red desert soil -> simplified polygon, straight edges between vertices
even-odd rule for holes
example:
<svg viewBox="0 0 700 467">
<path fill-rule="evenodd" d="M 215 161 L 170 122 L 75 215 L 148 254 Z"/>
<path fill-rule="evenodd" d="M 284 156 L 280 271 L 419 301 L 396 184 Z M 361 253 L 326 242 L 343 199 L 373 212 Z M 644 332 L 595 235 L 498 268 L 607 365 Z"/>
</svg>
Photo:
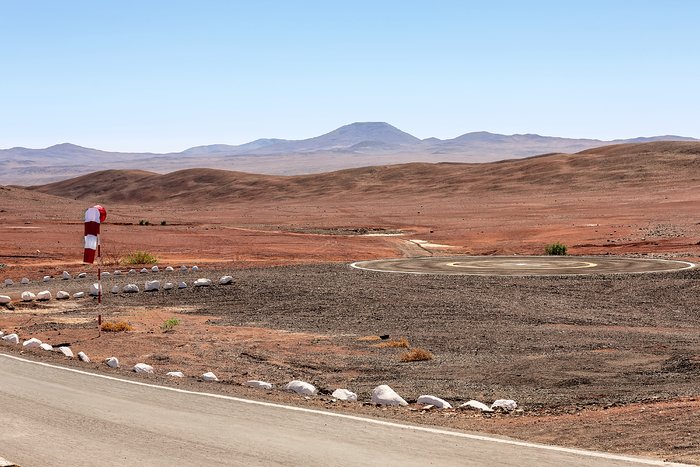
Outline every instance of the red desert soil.
<svg viewBox="0 0 700 467">
<path fill-rule="evenodd" d="M 310 378 L 324 387 L 344 384 L 371 387 L 362 374 L 366 370 L 405 391 L 440 390 L 440 385 L 418 387 L 380 369 L 405 374 L 394 353 L 381 350 L 358 338 L 388 329 L 432 350 L 437 359 L 417 365 L 411 379 L 425 373 L 437 381 L 474 383 L 470 390 L 449 389 L 455 399 L 517 395 L 523 412 L 487 416 L 461 411 L 414 411 L 343 404 L 336 409 L 507 435 L 535 441 L 661 457 L 677 461 L 700 462 L 700 379 L 698 275 L 694 272 L 639 279 L 518 280 L 498 279 L 384 279 L 385 275 L 346 271 L 343 262 L 404 256 L 541 254 L 545 245 L 560 240 L 575 255 L 625 255 L 700 260 L 700 143 L 652 143 L 604 147 L 573 155 L 548 155 L 522 160 L 483 164 L 413 164 L 355 169 L 319 175 L 284 177 L 255 175 L 205 169 L 190 169 L 163 175 L 139 171 L 107 171 L 39 187 L 0 187 L 0 279 L 30 277 L 31 285 L 1 290 L 16 297 L 23 290 L 57 290 L 59 278 L 44 287 L 41 276 L 95 270 L 82 265 L 82 216 L 86 208 L 99 202 L 109 210 L 102 230 L 103 252 L 107 270 L 130 268 L 117 263 L 126 254 L 140 249 L 157 255 L 159 265 L 199 264 L 202 276 L 215 279 L 226 271 L 243 281 L 248 274 L 278 290 L 269 296 L 250 285 L 245 296 L 235 287 L 214 297 L 190 290 L 182 302 L 157 295 L 107 296 L 102 312 L 105 319 L 130 321 L 135 331 L 96 336 L 94 306 L 91 300 L 17 306 L 14 311 L 0 311 L 0 328 L 55 343 L 68 342 L 92 356 L 94 369 L 104 370 L 101 359 L 113 355 L 130 364 L 145 360 L 163 372 L 178 368 L 193 376 L 212 370 L 226 383 L 206 389 L 325 407 L 335 406 L 327 396 L 305 401 L 277 390 L 262 394 L 236 384 L 249 379 L 270 379 L 279 384 L 292 377 Z M 511 369 L 498 371 L 481 390 L 456 362 L 462 350 L 449 348 L 449 341 L 462 342 L 463 327 L 440 329 L 420 320 L 451 300 L 458 304 L 462 288 L 487 293 L 483 321 L 504 302 L 523 303 L 514 316 L 525 334 L 534 326 L 525 351 L 533 369 L 541 358 L 553 366 L 562 358 L 592 374 L 541 380 L 541 393 L 528 389 L 533 382 L 509 376 Z M 351 326 L 333 322 L 334 311 L 345 304 L 327 295 L 336 293 L 362 307 L 364 284 L 353 285 L 347 298 L 340 289 L 365 275 L 376 286 L 379 311 L 392 290 L 410 286 L 431 298 L 406 317 L 413 328 L 386 320 L 381 330 L 365 325 L 371 314 Z M 508 316 L 504 316 L 501 331 L 483 329 L 494 355 L 517 355 L 519 343 L 507 341 Z M 587 384 L 597 370 L 586 367 L 589 360 L 609 365 L 605 378 L 615 379 L 614 367 L 624 368 L 624 386 Z M 545 323 L 532 308 L 544 291 L 552 300 L 537 304 L 553 314 Z M 682 371 L 686 373 L 664 373 L 658 388 L 644 379 L 663 368 Z M 294 292 L 294 279 L 316 281 L 316 289 L 301 293 Z M 289 321 L 271 312 L 279 308 L 306 314 Z M 163 332 L 160 325 L 171 316 L 182 320 L 173 332 Z M 68 291 L 85 290 L 88 280 L 60 284 Z M 602 335 L 611 336 L 602 347 L 586 346 Z M 544 351 L 554 332 L 563 341 Z M 169 384 L 198 385 L 196 377 Z M 310 310 L 307 305 L 314 293 L 322 295 Z M 32 356 L 59 360 L 58 356 L 29 352 Z M 677 299 L 668 300 L 663 290 L 677 291 Z M 509 349 L 497 350 L 501 334 Z M 143 283 L 145 275 L 129 281 Z M 556 292 L 558 284 L 572 286 Z"/>
</svg>

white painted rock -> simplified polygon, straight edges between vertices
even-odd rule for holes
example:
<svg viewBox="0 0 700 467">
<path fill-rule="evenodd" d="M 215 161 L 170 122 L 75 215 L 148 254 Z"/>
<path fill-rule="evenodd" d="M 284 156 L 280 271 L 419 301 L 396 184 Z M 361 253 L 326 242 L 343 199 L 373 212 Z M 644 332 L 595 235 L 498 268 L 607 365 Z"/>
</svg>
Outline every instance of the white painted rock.
<svg viewBox="0 0 700 467">
<path fill-rule="evenodd" d="M 154 265 L 151 269 L 151 271 L 155 273 L 155 272 L 159 272 L 159 267 L 156 265 Z"/>
<path fill-rule="evenodd" d="M 89 295 L 94 296 L 98 296 L 99 293 L 100 295 L 101 289 L 100 284 L 98 283 L 94 283 L 90 285 Z"/>
<path fill-rule="evenodd" d="M 4 295 L 0 295 L 0 304 L 4 304 L 11 303 L 11 297 Z"/>
<path fill-rule="evenodd" d="M 13 280 L 8 278 L 9 279 L 5 279 L 4 282 L 5 286 L 12 286 L 14 285 L 14 281 Z"/>
<path fill-rule="evenodd" d="M 491 406 L 491 409 L 495 409 L 498 408 L 508 411 L 512 411 L 518 408 L 517 403 L 513 400 L 504 399 L 500 399 L 495 401 L 494 402 Z"/>
<path fill-rule="evenodd" d="M 199 271 L 199 267 L 195 265 L 196 266 L 192 266 L 191 270 L 192 272 L 196 272 Z"/>
<path fill-rule="evenodd" d="M 29 284 L 29 282 L 30 282 L 28 278 L 25 277 L 20 280 L 20 284 L 25 285 Z"/>
<path fill-rule="evenodd" d="M 73 298 L 76 299 L 80 299 L 85 297 L 85 293 L 83 292 L 77 292 L 73 294 Z"/>
<path fill-rule="evenodd" d="M 188 270 L 187 266 L 183 265 L 180 266 L 180 271 L 185 272 Z"/>
<path fill-rule="evenodd" d="M 78 274 L 77 278 L 82 279 L 82 278 L 86 278 L 87 277 L 87 273 L 83 272 L 82 272 Z"/>
<path fill-rule="evenodd" d="M 221 285 L 227 285 L 232 283 L 233 281 L 233 277 L 229 275 L 227 275 L 220 278 L 219 283 Z"/>
<path fill-rule="evenodd" d="M 194 281 L 194 287 L 207 287 L 212 285 L 212 281 L 209 279 L 205 278 L 201 278 Z"/>
<path fill-rule="evenodd" d="M 255 388 L 265 389 L 268 390 L 272 389 L 273 385 L 270 383 L 262 381 L 256 380 L 245 381 L 244 385 Z"/>
<path fill-rule="evenodd" d="M 115 271 L 111 274 L 114 274 L 116 276 L 121 276 L 122 274 L 122 273 L 121 269 L 115 269 Z"/>
<path fill-rule="evenodd" d="M 184 374 L 180 371 L 172 371 L 167 373 L 166 372 L 166 376 L 176 377 L 179 378 L 183 378 L 184 376 Z"/>
<path fill-rule="evenodd" d="M 371 395 L 371 399 L 373 403 L 381 405 L 395 405 L 406 406 L 409 404 L 391 388 L 387 385 L 380 385 L 373 389 Z"/>
<path fill-rule="evenodd" d="M 170 282 L 166 282 L 163 286 L 163 289 L 166 290 L 170 290 L 174 288 L 174 284 Z"/>
<path fill-rule="evenodd" d="M 2 331 L 0 331 L 0 336 L 1 338 L 4 334 L 4 332 Z"/>
<path fill-rule="evenodd" d="M 58 291 L 56 294 L 56 299 L 58 300 L 62 300 L 70 298 L 70 294 L 68 292 L 64 291 Z"/>
<path fill-rule="evenodd" d="M 2 339 L 8 342 L 15 344 L 19 344 L 19 338 L 17 334 L 13 333 L 2 337 Z"/>
<path fill-rule="evenodd" d="M 78 353 L 78 357 L 81 361 L 86 362 L 90 362 L 90 358 L 83 352 L 82 351 Z"/>
<path fill-rule="evenodd" d="M 101 272 L 101 277 L 106 278 L 110 277 L 112 275 L 109 272 L 105 271 L 103 272 Z"/>
<path fill-rule="evenodd" d="M 62 280 L 67 280 L 71 279 L 71 276 L 69 272 L 67 271 L 63 271 L 62 274 Z"/>
<path fill-rule="evenodd" d="M 51 292 L 47 290 L 46 290 L 39 292 L 35 298 L 39 301 L 46 301 L 51 300 L 52 296 Z"/>
<path fill-rule="evenodd" d="M 62 346 L 58 348 L 58 351 L 62 353 L 65 356 L 69 358 L 73 358 L 75 356 L 70 348 L 71 347 L 64 346 Z"/>
<path fill-rule="evenodd" d="M 40 346 L 40 348 L 46 351 L 51 351 L 53 350 L 53 346 L 47 343 L 42 343 Z"/>
<path fill-rule="evenodd" d="M 469 400 L 469 401 L 460 405 L 459 408 L 468 408 L 478 410 L 485 412 L 493 412 L 493 409 L 487 405 L 479 401 L 473 400 Z"/>
<path fill-rule="evenodd" d="M 130 269 L 127 274 L 135 274 L 136 272 L 136 270 L 134 269 Z"/>
<path fill-rule="evenodd" d="M 156 280 L 152 281 L 146 281 L 144 290 L 148 292 L 149 291 L 156 291 L 160 290 L 160 281 Z"/>
<path fill-rule="evenodd" d="M 34 300 L 36 297 L 37 296 L 33 293 L 28 291 L 24 291 L 26 292 L 22 292 L 21 296 L 21 300 L 25 302 L 29 302 Z"/>
<path fill-rule="evenodd" d="M 431 405 L 440 409 L 445 409 L 452 408 L 451 404 L 444 400 L 435 396 L 429 395 L 422 395 L 417 399 L 417 403 L 422 404 Z"/>
<path fill-rule="evenodd" d="M 120 287 L 116 285 L 112 287 L 111 292 L 111 293 L 116 294 L 118 294 L 120 291 Z"/>
<path fill-rule="evenodd" d="M 204 381 L 219 381 L 215 374 L 212 372 L 208 372 L 201 375 L 201 379 Z"/>
<path fill-rule="evenodd" d="M 165 269 L 165 272 L 173 272 L 174 270 L 175 269 L 171 266 L 167 266 Z"/>
<path fill-rule="evenodd" d="M 44 276 L 43 278 L 43 282 L 49 282 L 51 280 L 51 276 Z"/>
<path fill-rule="evenodd" d="M 151 374 L 154 372 L 153 367 L 147 364 L 143 363 L 138 363 L 133 367 L 133 371 L 137 373 L 147 373 Z"/>
<path fill-rule="evenodd" d="M 106 359 L 105 362 L 110 368 L 119 368 L 119 360 L 115 357 L 110 357 Z"/>
<path fill-rule="evenodd" d="M 41 346 L 42 342 L 42 341 L 36 338 L 31 338 L 27 340 L 25 340 L 22 344 L 24 348 L 36 348 Z"/>
<path fill-rule="evenodd" d="M 187 286 L 186 282 L 179 282 L 178 287 L 179 289 L 183 289 L 187 287 Z"/>
<path fill-rule="evenodd" d="M 124 286 L 122 290 L 125 293 L 138 293 L 139 291 L 139 289 L 137 285 L 135 284 L 128 284 Z"/>
<path fill-rule="evenodd" d="M 285 390 L 295 392 L 302 395 L 315 395 L 317 392 L 317 388 L 311 384 L 306 382 L 297 380 L 293 380 L 285 386 Z"/>
<path fill-rule="evenodd" d="M 140 273 L 147 273 L 149 272 L 148 269 L 144 268 L 143 267 L 140 271 Z"/>
<path fill-rule="evenodd" d="M 337 389 L 332 393 L 332 397 L 339 400 L 346 401 L 350 401 L 354 402 L 358 400 L 357 394 L 347 389 Z"/>
</svg>

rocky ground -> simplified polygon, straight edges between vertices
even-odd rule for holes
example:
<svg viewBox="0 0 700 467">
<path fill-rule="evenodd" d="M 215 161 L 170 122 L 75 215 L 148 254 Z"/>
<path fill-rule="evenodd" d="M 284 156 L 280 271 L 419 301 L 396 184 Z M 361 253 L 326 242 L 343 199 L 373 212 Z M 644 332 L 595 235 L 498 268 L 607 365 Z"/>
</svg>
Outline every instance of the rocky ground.
<svg viewBox="0 0 700 467">
<path fill-rule="evenodd" d="M 170 384 L 201 387 L 198 375 L 213 370 L 222 381 L 205 389 L 458 428 L 498 433 L 525 439 L 700 463 L 700 406 L 698 384 L 700 380 L 700 271 L 631 275 L 600 275 L 569 277 L 504 277 L 403 275 L 354 270 L 344 263 L 280 267 L 212 270 L 210 266 L 197 273 L 151 273 L 109 278 L 103 282 L 106 291 L 112 284 L 139 283 L 152 278 L 191 284 L 187 289 L 134 294 L 107 294 L 100 309 L 92 298 L 31 304 L 15 303 L 15 310 L 0 313 L 1 329 L 54 344 L 65 343 L 92 356 L 93 363 L 79 365 L 132 377 L 129 370 L 137 361 L 154 365 L 157 375 L 150 378 Z M 352 389 L 367 404 L 371 388 L 387 383 L 410 402 L 425 394 L 437 395 L 456 405 L 474 398 L 488 403 L 499 398 L 515 398 L 521 409 L 514 413 L 489 415 L 459 410 L 422 412 L 418 407 L 381 409 L 370 405 L 333 403 L 327 393 L 340 386 Z M 239 385 L 249 379 L 261 379 L 279 386 L 295 378 L 309 381 L 321 389 L 322 395 L 308 400 L 276 390 L 259 392 Z M 87 290 L 91 278 L 3 288 L 3 293 L 24 290 Z M 399 358 L 408 348 L 381 348 L 378 344 L 406 337 L 409 346 L 430 350 L 433 360 L 402 363 Z M 95 320 L 99 312 L 105 321 L 127 321 L 134 331 L 98 335 Z M 216 279 L 227 272 L 236 277 L 234 285 L 192 289 L 191 282 L 197 277 Z M 121 370 L 108 370 L 101 360 L 116 354 L 124 364 Z M 179 369 L 189 376 L 183 381 L 167 381 L 163 374 Z M 25 353 L 37 358 L 60 359 L 56 356 L 32 350 Z M 180 322 L 167 332 L 162 326 L 171 317 Z M 19 351 L 6 343 L 2 351 Z"/>
</svg>

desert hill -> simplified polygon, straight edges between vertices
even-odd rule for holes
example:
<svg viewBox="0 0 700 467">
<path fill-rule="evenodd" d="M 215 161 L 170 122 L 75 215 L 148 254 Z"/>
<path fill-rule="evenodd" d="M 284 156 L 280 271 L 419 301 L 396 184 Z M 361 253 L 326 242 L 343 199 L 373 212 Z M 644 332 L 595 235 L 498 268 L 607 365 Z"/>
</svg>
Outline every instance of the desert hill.
<svg viewBox="0 0 700 467">
<path fill-rule="evenodd" d="M 584 192 L 646 187 L 651 190 L 680 183 L 697 184 L 700 179 L 700 142 L 653 142 L 649 143 L 615 145 L 588 150 L 574 154 L 550 154 L 523 159 L 477 164 L 443 163 L 416 163 L 358 168 L 313 175 L 273 176 L 203 168 L 181 170 L 162 175 L 144 171 L 107 170 L 55 183 L 31 187 L 35 191 L 74 199 L 129 204 L 174 202 L 195 204 L 294 199 L 364 197 L 396 197 L 415 196 L 443 198 L 459 195 L 485 195 L 496 192 L 518 193 L 579 191 Z"/>
</svg>

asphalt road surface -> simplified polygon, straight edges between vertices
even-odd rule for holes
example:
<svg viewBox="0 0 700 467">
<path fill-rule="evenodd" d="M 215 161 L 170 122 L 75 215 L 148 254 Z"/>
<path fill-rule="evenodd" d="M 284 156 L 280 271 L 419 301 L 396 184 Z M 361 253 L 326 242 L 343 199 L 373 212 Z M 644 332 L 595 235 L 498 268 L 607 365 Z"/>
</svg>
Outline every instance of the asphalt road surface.
<svg viewBox="0 0 700 467">
<path fill-rule="evenodd" d="M 432 465 L 592 466 L 667 465 L 658 460 L 642 459 L 547 446 L 425 427 L 415 427 L 379 420 L 168 388 L 29 361 L 0 353 L 0 456 L 22 466 L 69 465 L 73 466 L 130 465 L 168 466 L 187 465 Z"/>
<path fill-rule="evenodd" d="M 356 262 L 351 265 L 356 268 L 382 272 L 425 274 L 474 275 L 525 276 L 534 275 L 573 275 L 666 272 L 678 271 L 695 267 L 694 263 L 657 259 L 649 259 L 614 257 L 543 256 L 481 256 L 477 257 L 456 256 L 452 257 L 429 257 L 403 258 Z"/>
</svg>

